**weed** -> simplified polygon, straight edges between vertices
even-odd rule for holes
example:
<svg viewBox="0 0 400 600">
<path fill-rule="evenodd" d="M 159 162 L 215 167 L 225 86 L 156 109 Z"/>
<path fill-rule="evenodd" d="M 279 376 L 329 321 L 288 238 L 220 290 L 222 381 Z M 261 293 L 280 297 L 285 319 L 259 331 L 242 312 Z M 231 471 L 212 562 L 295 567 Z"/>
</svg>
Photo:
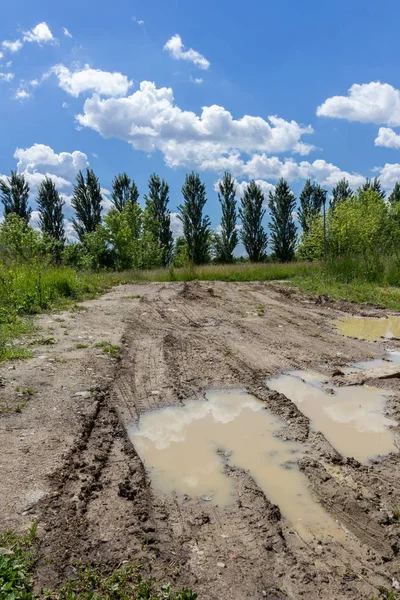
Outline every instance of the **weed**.
<svg viewBox="0 0 400 600">
<path fill-rule="evenodd" d="M 257 308 L 257 316 L 262 317 L 266 316 L 265 315 L 265 310 L 264 305 L 260 304 Z"/>
<path fill-rule="evenodd" d="M 20 388 L 20 386 L 17 386 L 16 389 L 17 392 L 23 395 L 32 396 L 36 394 L 36 393 L 33 389 L 29 387 L 25 388 Z"/>
<path fill-rule="evenodd" d="M 56 343 L 56 341 L 54 337 L 48 337 L 46 338 L 45 337 L 31 341 L 29 345 L 42 345 L 46 346 L 51 345 L 55 345 Z"/>
<path fill-rule="evenodd" d="M 396 507 L 393 511 L 393 517 L 396 523 L 400 524 L 400 508 L 398 507 Z"/>
<path fill-rule="evenodd" d="M 118 346 L 112 345 L 110 342 L 104 341 L 95 344 L 96 349 L 97 348 L 102 348 L 103 352 L 104 353 L 115 359 L 119 359 L 121 358 L 120 351 L 120 347 Z"/>
<path fill-rule="evenodd" d="M 32 592 L 32 579 L 31 574 L 35 561 L 35 554 L 34 547 L 36 536 L 37 525 L 33 524 L 26 536 L 19 536 L 10 531 L 5 532 L 0 534 L 0 546 L 2 549 L 0 556 L 0 598 L 15 600 L 29 600 L 33 599 Z"/>
<path fill-rule="evenodd" d="M 8 600 L 130 600 L 134 598 L 138 600 L 197 600 L 197 594 L 191 590 L 184 589 L 174 593 L 169 584 L 157 587 L 149 580 L 143 578 L 140 573 L 139 566 L 135 564 L 130 564 L 111 572 L 103 572 L 89 565 L 80 567 L 75 578 L 69 581 L 58 590 L 50 591 L 43 591 L 39 594 L 33 594 L 33 572 L 37 558 L 35 550 L 37 524 L 34 524 L 25 536 L 19 536 L 10 531 L 0 534 L 0 598 Z"/>
<path fill-rule="evenodd" d="M 137 294 L 135 295 L 130 295 L 120 297 L 123 299 L 137 299 L 141 298 L 141 295 Z"/>
<path fill-rule="evenodd" d="M 89 345 L 84 343 L 78 343 L 77 345 L 76 343 L 76 348 L 79 349 L 84 349 L 89 347 Z"/>
</svg>

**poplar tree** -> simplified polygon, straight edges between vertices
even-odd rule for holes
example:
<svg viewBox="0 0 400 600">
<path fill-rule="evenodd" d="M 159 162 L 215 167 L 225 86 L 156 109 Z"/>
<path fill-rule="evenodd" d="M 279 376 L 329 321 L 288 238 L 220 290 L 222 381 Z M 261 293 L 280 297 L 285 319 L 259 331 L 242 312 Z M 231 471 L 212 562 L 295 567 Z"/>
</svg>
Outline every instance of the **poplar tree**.
<svg viewBox="0 0 400 600">
<path fill-rule="evenodd" d="M 120 173 L 113 178 L 112 187 L 111 200 L 118 212 L 122 212 L 124 208 L 129 201 L 133 202 L 137 202 L 139 197 L 139 192 L 137 187 L 135 181 L 130 179 L 126 173 Z"/>
<path fill-rule="evenodd" d="M 269 207 L 271 215 L 271 221 L 269 225 L 271 232 L 271 236 L 272 247 L 277 259 L 283 262 L 288 262 L 293 260 L 295 252 L 296 236 L 296 227 L 293 218 L 293 214 L 296 204 L 296 198 L 285 179 L 281 178 L 275 188 L 274 192 L 269 191 Z"/>
<path fill-rule="evenodd" d="M 334 210 L 339 203 L 344 201 L 351 197 L 353 194 L 348 181 L 346 178 L 342 178 L 337 184 L 337 185 L 332 188 L 332 197 L 330 203 L 330 208 Z"/>
<path fill-rule="evenodd" d="M 150 229 L 158 243 L 162 253 L 162 260 L 163 266 L 168 266 L 171 262 L 173 247 L 173 237 L 171 227 L 171 215 L 168 209 L 169 199 L 169 187 L 163 178 L 161 181 L 158 175 L 152 174 L 149 179 L 149 190 L 148 194 L 144 196 L 146 203 L 146 210 L 148 214 L 149 224 Z"/>
<path fill-rule="evenodd" d="M 397 204 L 400 200 L 400 183 L 396 182 L 390 195 L 389 196 L 388 200 L 392 205 Z"/>
<path fill-rule="evenodd" d="M 299 221 L 303 231 L 307 232 L 310 226 L 310 224 L 314 215 L 314 205 L 313 201 L 314 187 L 310 179 L 307 179 L 304 186 L 299 198 L 300 202 L 299 211 L 298 210 L 299 217 Z"/>
<path fill-rule="evenodd" d="M 29 192 L 29 186 L 23 174 L 19 174 L 15 171 L 11 171 L 11 176 L 7 177 L 7 181 L 0 179 L 0 199 L 4 207 L 4 215 L 15 214 L 26 221 L 28 223 L 29 222 L 32 209 L 28 206 Z"/>
<path fill-rule="evenodd" d="M 41 230 L 52 238 L 62 243 L 65 243 L 65 233 L 63 219 L 63 210 L 64 203 L 61 198 L 52 179 L 47 176 L 42 182 L 38 191 L 37 202 L 39 214 L 39 219 Z"/>
<path fill-rule="evenodd" d="M 73 197 L 71 203 L 74 209 L 77 217 L 72 220 L 73 226 L 80 240 L 83 241 L 85 234 L 93 233 L 101 222 L 102 198 L 99 181 L 91 168 L 86 170 L 86 179 L 80 170 L 78 173 L 73 192 Z"/>
<path fill-rule="evenodd" d="M 233 253 L 238 243 L 238 234 L 236 228 L 237 217 L 236 202 L 235 180 L 229 172 L 225 172 L 223 178 L 218 185 L 218 198 L 221 205 L 222 212 L 221 229 L 220 233 L 215 236 L 215 242 L 216 256 L 217 260 L 226 263 L 233 263 Z"/>
<path fill-rule="evenodd" d="M 251 262 L 259 262 L 265 260 L 266 256 L 266 250 L 268 241 L 267 234 L 264 229 L 262 223 L 266 211 L 264 207 L 264 196 L 260 187 L 253 179 L 248 185 L 243 195 L 239 209 L 239 213 L 242 223 L 242 228 L 240 234 L 241 239 Z"/>
<path fill-rule="evenodd" d="M 366 178 L 366 180 L 364 184 L 359 188 L 359 191 L 368 191 L 370 190 L 375 192 L 378 193 L 381 198 L 384 199 L 386 195 L 385 191 L 382 188 L 381 182 L 380 182 L 379 178 L 376 177 L 373 179 Z"/>
<path fill-rule="evenodd" d="M 192 172 L 186 175 L 185 181 L 182 187 L 182 193 L 184 200 L 183 204 L 179 205 L 178 209 L 180 213 L 178 216 L 183 225 L 183 233 L 187 247 L 188 257 L 190 261 L 196 265 L 202 264 L 208 261 L 209 257 L 210 241 L 211 233 L 209 216 L 203 216 L 203 210 L 206 203 L 206 189 L 197 173 Z"/>
</svg>

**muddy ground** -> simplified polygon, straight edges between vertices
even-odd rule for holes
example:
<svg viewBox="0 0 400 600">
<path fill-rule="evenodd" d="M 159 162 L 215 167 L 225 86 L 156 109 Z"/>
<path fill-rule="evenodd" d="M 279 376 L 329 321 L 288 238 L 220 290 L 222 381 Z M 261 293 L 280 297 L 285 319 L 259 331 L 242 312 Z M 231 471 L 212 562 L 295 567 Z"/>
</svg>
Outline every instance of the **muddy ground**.
<svg viewBox="0 0 400 600">
<path fill-rule="evenodd" d="M 77 559 L 112 568 L 135 556 L 156 580 L 194 588 L 202 600 L 293 599 L 368 599 L 378 595 L 378 586 L 400 586 L 400 527 L 392 513 L 400 508 L 400 456 L 395 453 L 366 465 L 341 457 L 285 396 L 267 390 L 266 379 L 288 369 L 316 369 L 330 374 L 349 363 L 383 356 L 387 342 L 376 343 L 341 337 L 331 321 L 345 314 L 386 315 L 377 309 L 311 298 L 277 283 L 192 283 L 123 285 L 100 298 L 80 304 L 82 309 L 39 317 L 33 340 L 34 357 L 24 362 L 6 363 L 0 366 L 0 405 L 4 411 L 0 417 L 0 529 L 25 529 L 38 518 L 40 558 L 36 586 L 54 586 L 74 573 Z M 200 499 L 157 493 L 125 432 L 125 426 L 145 412 L 191 399 L 202 399 L 208 387 L 245 387 L 286 423 L 284 436 L 305 443 L 306 456 L 299 461 L 314 497 L 349 533 L 346 540 L 303 540 L 247 473 L 232 466 L 226 471 L 235 483 L 235 501 L 225 508 Z M 400 378 L 393 378 L 373 383 L 394 391 L 386 409 L 392 418 L 400 419 Z M 101 341 L 120 346 L 120 358 L 95 345 Z M 400 347 L 400 341 L 391 341 L 390 347 Z"/>
</svg>

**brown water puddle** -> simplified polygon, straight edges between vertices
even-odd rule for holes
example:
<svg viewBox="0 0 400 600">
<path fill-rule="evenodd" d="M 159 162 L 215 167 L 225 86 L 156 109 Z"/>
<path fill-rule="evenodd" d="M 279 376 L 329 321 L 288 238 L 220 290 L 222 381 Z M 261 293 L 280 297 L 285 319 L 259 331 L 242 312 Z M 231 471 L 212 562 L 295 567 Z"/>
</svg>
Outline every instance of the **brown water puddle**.
<svg viewBox="0 0 400 600">
<path fill-rule="evenodd" d="M 269 389 L 282 393 L 297 405 L 301 412 L 309 418 L 314 429 L 322 432 L 325 437 L 340 454 L 347 457 L 353 457 L 362 462 L 367 462 L 370 458 L 396 451 L 393 434 L 389 428 L 398 424 L 384 415 L 386 397 L 390 394 L 386 391 L 373 387 L 361 386 L 337 387 L 329 384 L 323 375 L 309 371 L 295 371 L 271 380 L 267 382 Z"/>
<path fill-rule="evenodd" d="M 335 324 L 341 334 L 350 337 L 373 341 L 377 341 L 382 338 L 390 339 L 395 338 L 400 338 L 400 317 L 393 316 L 388 318 L 356 317 L 345 317 L 335 321 Z"/>
<path fill-rule="evenodd" d="M 189 494 L 220 505 L 230 505 L 234 500 L 234 479 L 224 473 L 224 462 L 228 460 L 230 464 L 248 471 L 273 504 L 277 504 L 285 516 L 303 537 L 315 536 L 320 537 L 331 536 L 342 540 L 344 533 L 339 526 L 311 496 L 307 486 L 307 479 L 298 469 L 296 461 L 302 454 L 302 447 L 299 443 L 285 441 L 275 436 L 284 425 L 269 412 L 261 402 L 245 392 L 231 391 L 213 391 L 207 394 L 207 401 L 188 401 L 183 407 L 170 407 L 142 415 L 138 424 L 133 423 L 128 431 L 131 440 L 150 474 L 153 486 L 161 492 L 169 493 L 175 491 L 180 494 Z"/>
</svg>

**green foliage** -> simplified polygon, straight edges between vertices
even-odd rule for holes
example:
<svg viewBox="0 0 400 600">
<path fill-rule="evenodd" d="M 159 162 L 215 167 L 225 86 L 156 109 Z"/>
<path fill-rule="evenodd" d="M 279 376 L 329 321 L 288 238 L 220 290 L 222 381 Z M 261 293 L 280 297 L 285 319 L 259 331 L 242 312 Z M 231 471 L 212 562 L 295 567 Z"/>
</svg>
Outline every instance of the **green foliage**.
<svg viewBox="0 0 400 600">
<path fill-rule="evenodd" d="M 70 581 L 58 591 L 46 593 L 44 597 L 53 600 L 197 600 L 197 594 L 188 588 L 174 593 L 169 584 L 158 587 L 151 581 L 142 577 L 138 565 L 130 564 L 109 573 L 104 573 L 98 569 L 89 565 L 81 568 L 76 578 Z"/>
<path fill-rule="evenodd" d="M 134 203 L 138 201 L 139 196 L 139 192 L 137 187 L 135 181 L 130 179 L 126 173 L 121 173 L 114 177 L 112 184 L 112 188 L 111 199 L 117 211 L 122 212 L 128 202 Z"/>
<path fill-rule="evenodd" d="M 375 192 L 383 199 L 385 198 L 386 194 L 382 188 L 381 181 L 377 178 L 372 179 L 366 178 L 366 180 L 364 184 L 356 191 L 361 192 L 366 192 L 371 191 Z"/>
<path fill-rule="evenodd" d="M 113 345 L 109 342 L 105 341 L 102 342 L 99 342 L 95 344 L 96 349 L 97 348 L 101 348 L 104 354 L 106 354 L 112 358 L 116 359 L 120 359 L 121 358 L 120 351 L 120 347 L 115 345 Z"/>
<path fill-rule="evenodd" d="M 33 572 L 36 560 L 35 546 L 37 525 L 34 524 L 25 536 L 19 536 L 10 531 L 0 534 L 0 600 L 153 600 L 197 600 L 197 594 L 189 589 L 183 589 L 174 593 L 169 584 L 157 586 L 151 581 L 142 577 L 139 565 L 132 563 L 114 570 L 103 571 L 90 565 L 82 565 L 74 579 L 70 580 L 59 589 L 51 591 L 47 590 L 37 593 L 33 593 Z"/>
<path fill-rule="evenodd" d="M 264 196 L 260 187 L 252 180 L 248 185 L 243 195 L 239 209 L 239 215 L 242 221 L 242 228 L 240 234 L 241 239 L 251 262 L 260 262 L 266 259 L 267 235 L 262 224 L 266 211 L 264 207 Z"/>
<path fill-rule="evenodd" d="M 208 216 L 203 216 L 203 210 L 206 203 L 206 189 L 198 174 L 192 172 L 186 176 L 184 185 L 182 187 L 182 194 L 185 202 L 177 207 L 180 213 L 179 217 L 182 222 L 184 235 L 189 259 L 193 264 L 198 265 L 203 264 L 209 261 L 210 241 L 210 220 Z"/>
<path fill-rule="evenodd" d="M 296 236 L 296 227 L 293 220 L 293 214 L 296 204 L 296 198 L 286 181 L 282 177 L 276 186 L 274 192 L 269 192 L 269 206 L 272 222 L 270 223 L 272 247 L 276 257 L 279 261 L 286 262 L 293 260 L 295 252 Z"/>
<path fill-rule="evenodd" d="M 332 188 L 332 197 L 330 203 L 330 207 L 333 211 L 337 205 L 341 202 L 345 201 L 353 195 L 353 193 L 350 187 L 349 183 L 346 178 L 342 178 L 337 184 L 337 185 Z"/>
<path fill-rule="evenodd" d="M 388 199 L 390 204 L 397 204 L 400 200 L 400 183 L 396 182 L 390 195 Z"/>
<path fill-rule="evenodd" d="M 4 532 L 0 534 L 0 547 L 2 551 L 0 554 L 0 598 L 3 600 L 33 600 L 31 571 L 34 565 L 35 556 L 34 551 L 34 547 L 37 527 L 35 523 L 31 528 L 26 536 L 19 536 L 10 531 Z"/>
<path fill-rule="evenodd" d="M 51 178 L 46 177 L 41 184 L 38 191 L 37 203 L 39 212 L 39 220 L 42 233 L 46 234 L 51 238 L 63 244 L 65 241 L 65 234 L 63 220 L 63 210 L 64 203 L 61 199 L 54 183 Z"/>
<path fill-rule="evenodd" d="M 314 215 L 313 195 L 314 187 L 310 179 L 307 179 L 300 195 L 299 218 L 300 224 L 303 232 L 307 232 L 309 226 L 309 222 Z"/>
<path fill-rule="evenodd" d="M 7 180 L 0 179 L 0 199 L 4 207 L 4 215 L 16 214 L 17 215 L 28 223 L 30 219 L 31 209 L 28 205 L 29 193 L 29 186 L 23 174 L 19 174 L 15 171 L 11 171 L 11 176 L 7 178 Z"/>
<path fill-rule="evenodd" d="M 163 251 L 151 230 L 144 228 L 143 225 L 146 218 L 146 211 L 142 211 L 138 203 L 129 201 L 120 212 L 113 208 L 109 212 L 105 217 L 103 229 L 105 243 L 112 255 L 114 265 L 117 270 L 121 270 L 133 268 L 137 269 L 152 268 L 161 264 Z M 98 235 L 101 230 L 98 227 Z"/>
<path fill-rule="evenodd" d="M 9 213 L 0 227 L 0 255 L 3 263 L 18 262 L 29 262 L 46 253 L 46 242 L 40 235 L 40 233 L 32 228 L 25 219 L 14 213 Z"/>
<path fill-rule="evenodd" d="M 168 266 L 171 262 L 173 247 L 173 238 L 171 228 L 171 217 L 168 209 L 169 199 L 169 187 L 163 178 L 162 181 L 156 174 L 152 174 L 149 179 L 149 193 L 145 195 L 146 207 L 147 223 L 145 223 L 145 227 L 153 236 L 158 242 L 161 252 L 163 266 Z"/>
<path fill-rule="evenodd" d="M 324 237 L 323 228 L 323 219 L 321 214 L 315 214 L 309 220 L 307 229 L 303 231 L 300 243 L 297 250 L 297 255 L 299 259 L 313 261 L 322 259 L 324 255 L 323 242 Z"/>
<path fill-rule="evenodd" d="M 80 240 L 83 241 L 85 234 L 89 234 L 95 232 L 98 226 L 101 222 L 102 198 L 99 181 L 91 168 L 86 170 L 86 179 L 80 170 L 76 179 L 76 183 L 74 187 L 73 196 L 71 203 L 76 212 L 76 218 L 72 220 L 74 228 Z"/>
<path fill-rule="evenodd" d="M 235 180 L 229 172 L 225 172 L 222 181 L 219 182 L 218 198 L 221 205 L 222 212 L 221 229 L 220 233 L 216 235 L 214 241 L 216 260 L 223 263 L 232 263 L 234 260 L 233 253 L 238 243 L 238 235 L 236 227 L 237 220 Z"/>
</svg>

